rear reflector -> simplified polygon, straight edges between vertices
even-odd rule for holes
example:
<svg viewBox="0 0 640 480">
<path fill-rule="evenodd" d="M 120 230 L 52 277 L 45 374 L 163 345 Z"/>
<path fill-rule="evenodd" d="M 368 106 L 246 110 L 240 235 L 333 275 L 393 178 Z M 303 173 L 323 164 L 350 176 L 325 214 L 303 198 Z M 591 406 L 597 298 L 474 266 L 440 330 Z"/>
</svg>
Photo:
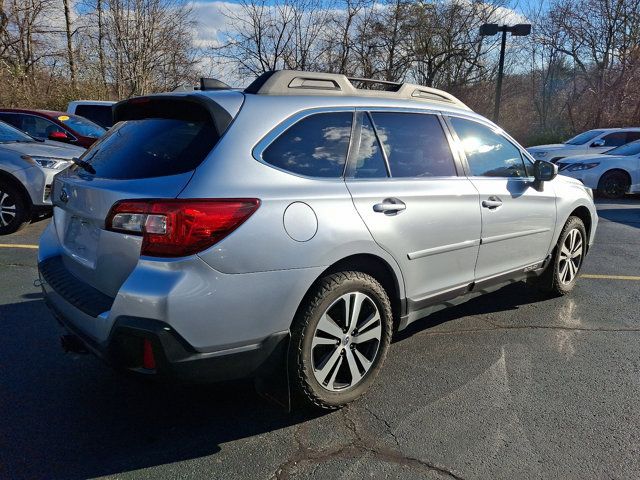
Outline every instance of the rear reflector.
<svg viewBox="0 0 640 480">
<path fill-rule="evenodd" d="M 105 226 L 107 230 L 143 236 L 141 255 L 160 257 L 179 257 L 191 255 L 207 249 L 227 236 L 242 224 L 256 211 L 260 204 L 259 199 L 203 199 L 195 200 L 171 199 L 169 200 L 123 200 L 113 205 L 105 221 Z"/>
<path fill-rule="evenodd" d="M 150 370 L 156 370 L 156 363 L 152 344 L 149 339 L 143 339 L 143 368 Z"/>
</svg>

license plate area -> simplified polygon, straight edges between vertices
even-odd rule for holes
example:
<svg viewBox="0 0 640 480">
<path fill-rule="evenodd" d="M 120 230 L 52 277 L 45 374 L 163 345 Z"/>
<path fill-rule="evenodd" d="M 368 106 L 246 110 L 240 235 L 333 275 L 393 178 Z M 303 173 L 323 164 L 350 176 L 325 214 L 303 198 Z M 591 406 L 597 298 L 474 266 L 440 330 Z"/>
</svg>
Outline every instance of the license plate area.
<svg viewBox="0 0 640 480">
<path fill-rule="evenodd" d="M 89 220 L 78 216 L 71 216 L 68 222 L 64 238 L 64 246 L 68 253 L 75 259 L 86 266 L 94 269 L 97 256 L 97 251 L 100 239 L 100 229 L 96 228 Z"/>
</svg>

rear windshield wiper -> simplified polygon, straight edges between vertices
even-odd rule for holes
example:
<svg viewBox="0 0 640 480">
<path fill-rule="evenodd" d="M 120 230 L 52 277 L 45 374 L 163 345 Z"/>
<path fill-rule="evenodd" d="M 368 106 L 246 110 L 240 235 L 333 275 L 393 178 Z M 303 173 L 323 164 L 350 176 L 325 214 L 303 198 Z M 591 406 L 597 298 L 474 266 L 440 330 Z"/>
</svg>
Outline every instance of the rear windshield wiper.
<svg viewBox="0 0 640 480">
<path fill-rule="evenodd" d="M 78 158 L 71 158 L 72 162 L 87 172 L 91 174 L 96 174 L 96 171 L 93 166 L 85 161 L 81 160 Z"/>
</svg>

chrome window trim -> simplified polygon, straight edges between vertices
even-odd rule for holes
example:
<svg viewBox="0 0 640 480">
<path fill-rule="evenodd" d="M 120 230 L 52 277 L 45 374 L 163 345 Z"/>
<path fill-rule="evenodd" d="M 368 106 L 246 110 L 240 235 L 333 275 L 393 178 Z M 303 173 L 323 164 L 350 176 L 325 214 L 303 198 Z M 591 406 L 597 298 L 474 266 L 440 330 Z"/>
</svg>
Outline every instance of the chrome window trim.
<svg viewBox="0 0 640 480">
<path fill-rule="evenodd" d="M 331 182 L 344 181 L 344 175 L 352 148 L 354 128 L 356 121 L 355 117 L 356 111 L 355 107 L 349 106 L 337 106 L 335 107 L 317 107 L 300 111 L 288 117 L 267 133 L 252 149 L 252 155 L 254 159 L 260 163 L 278 171 L 301 178 Z M 290 171 L 271 164 L 264 159 L 263 155 L 266 149 L 278 138 L 292 126 L 303 119 L 316 114 L 329 113 L 339 113 L 341 112 L 348 112 L 352 113 L 352 120 L 350 138 L 342 174 L 336 177 L 321 177 L 305 175 Z"/>
</svg>

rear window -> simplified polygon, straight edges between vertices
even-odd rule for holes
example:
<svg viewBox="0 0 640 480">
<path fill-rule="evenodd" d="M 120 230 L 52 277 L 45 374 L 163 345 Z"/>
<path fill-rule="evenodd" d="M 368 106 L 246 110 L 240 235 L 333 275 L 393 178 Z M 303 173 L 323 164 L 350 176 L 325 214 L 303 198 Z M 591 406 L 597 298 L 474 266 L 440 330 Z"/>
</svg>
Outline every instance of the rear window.
<svg viewBox="0 0 640 480">
<path fill-rule="evenodd" d="M 201 163 L 217 142 L 218 135 L 212 121 L 208 120 L 190 120 L 163 118 L 149 118 L 122 122 L 115 125 L 102 140 L 95 144 L 82 159 L 92 165 L 96 172 L 95 177 L 114 179 L 133 179 L 174 175 L 191 171 Z"/>
<path fill-rule="evenodd" d="M 76 114 L 86 118 L 105 128 L 110 128 L 113 124 L 113 120 L 112 107 L 108 105 L 88 105 L 82 104 L 76 106 L 75 112 Z"/>
<path fill-rule="evenodd" d="M 337 178 L 342 176 L 349 146 L 353 114 L 349 112 L 331 112 L 314 114 L 304 118 L 290 127 L 267 147 L 262 154 L 262 158 L 266 163 L 295 174 L 313 177 Z"/>
</svg>

